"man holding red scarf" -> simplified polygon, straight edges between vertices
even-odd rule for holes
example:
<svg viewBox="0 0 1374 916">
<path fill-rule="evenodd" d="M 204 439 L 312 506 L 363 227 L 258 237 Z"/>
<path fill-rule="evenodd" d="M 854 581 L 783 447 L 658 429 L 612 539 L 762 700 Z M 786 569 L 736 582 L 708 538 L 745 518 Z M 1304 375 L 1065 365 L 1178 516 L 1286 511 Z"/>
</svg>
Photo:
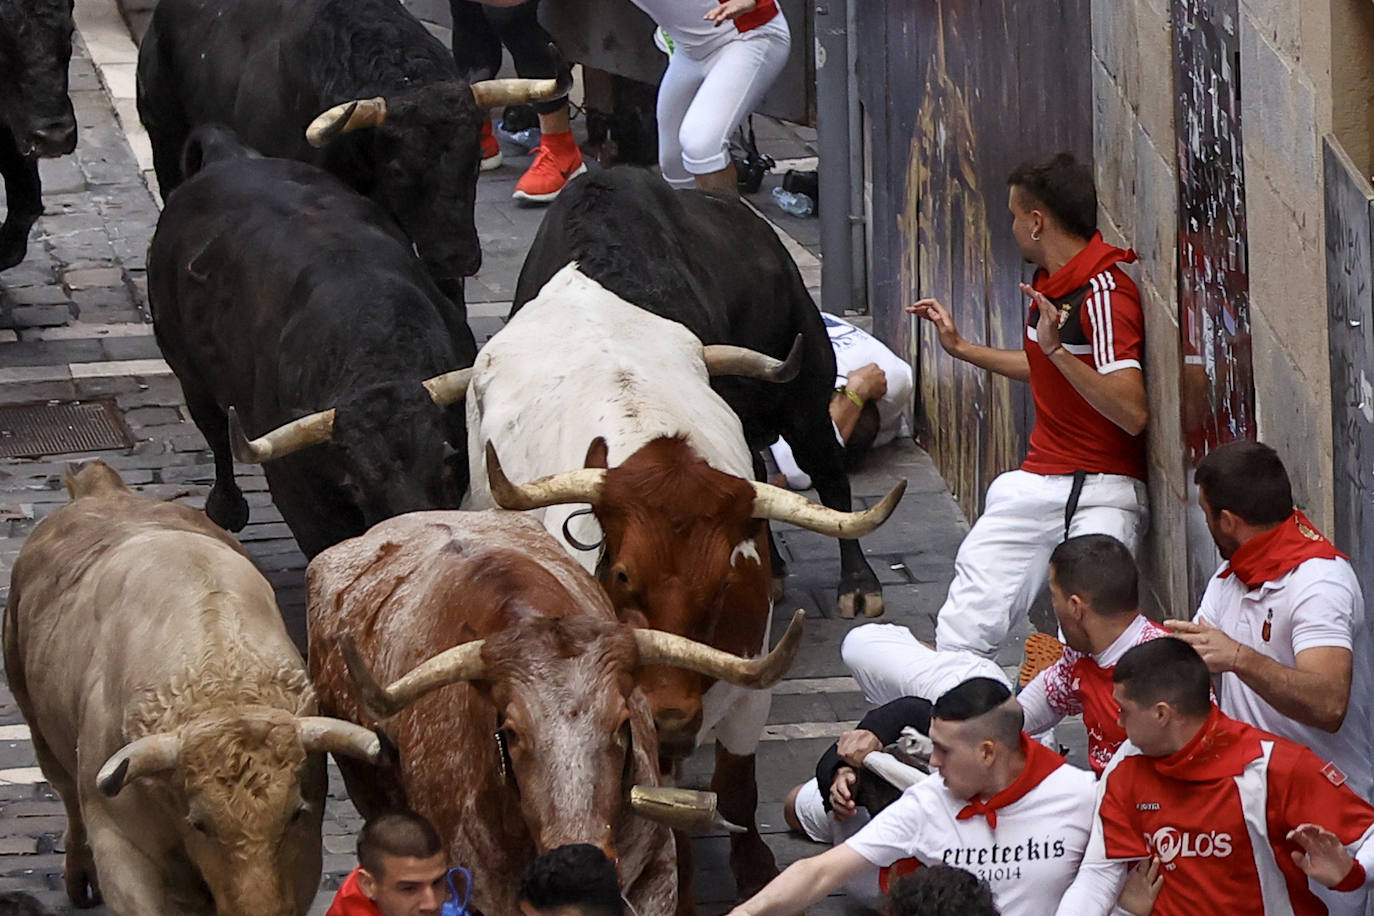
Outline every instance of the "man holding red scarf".
<svg viewBox="0 0 1374 916">
<path fill-rule="evenodd" d="M 1242 440 L 1218 446 L 1199 463 L 1195 478 L 1211 534 L 1225 562 L 1208 584 L 1193 622 L 1169 620 L 1166 625 L 1199 652 L 1216 681 L 1219 706 L 1227 715 L 1308 747 L 1326 764 L 1329 777 L 1368 800 L 1374 791 L 1372 711 L 1374 707 L 1374 678 L 1370 670 L 1370 640 L 1360 586 L 1350 564 L 1293 503 L 1290 481 L 1278 454 L 1262 443 Z M 1339 902 L 1338 909 L 1351 905 L 1352 894 Z"/>
<path fill-rule="evenodd" d="M 1138 290 L 1121 266 L 1136 260 L 1135 252 L 1106 245 L 1097 229 L 1097 203 L 1091 167 L 1062 152 L 1045 163 L 1021 165 L 1008 177 L 1012 232 L 1024 260 L 1038 266 L 1031 284 L 1021 284 L 1029 305 L 1022 348 L 1000 349 L 971 343 L 961 336 L 947 308 L 935 299 L 922 299 L 906 310 L 935 324 L 942 348 L 955 358 L 1030 385 L 1037 416 L 1022 467 L 1000 475 L 988 489 L 983 513 L 958 550 L 953 581 L 937 620 L 936 649 L 966 650 L 991 658 L 1044 586 L 1050 551 L 1069 536 L 1106 533 L 1123 542 L 1134 554 L 1147 523 L 1145 439 L 1148 410 L 1142 367 L 1144 321 Z"/>
</svg>

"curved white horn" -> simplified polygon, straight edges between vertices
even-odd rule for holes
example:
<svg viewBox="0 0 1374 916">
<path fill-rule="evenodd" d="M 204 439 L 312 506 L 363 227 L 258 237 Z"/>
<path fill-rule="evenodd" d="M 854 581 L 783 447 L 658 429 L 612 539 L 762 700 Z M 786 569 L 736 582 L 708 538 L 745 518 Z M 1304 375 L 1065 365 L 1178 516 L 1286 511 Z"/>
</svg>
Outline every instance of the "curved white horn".
<svg viewBox="0 0 1374 916">
<path fill-rule="evenodd" d="M 330 717 L 310 716 L 296 718 L 296 726 L 303 746 L 307 752 L 331 753 L 362 759 L 374 764 L 380 763 L 383 755 L 383 746 L 379 737 L 372 731 L 354 723 Z"/>
<path fill-rule="evenodd" d="M 387 114 L 387 102 L 382 96 L 368 99 L 353 100 L 333 106 L 313 119 L 306 131 L 307 142 L 314 148 L 322 148 L 338 135 L 356 130 L 377 126 L 384 122 Z"/>
<path fill-rule="evenodd" d="M 808 500 L 799 494 L 764 483 L 754 482 L 755 498 L 753 517 L 783 521 L 832 537 L 850 539 L 863 537 L 880 527 L 890 516 L 904 493 L 908 481 L 902 480 L 877 504 L 866 510 L 857 512 L 845 512 L 834 510 Z"/>
<path fill-rule="evenodd" d="M 785 383 L 795 378 L 800 369 L 802 352 L 802 334 L 797 334 L 787 359 L 781 361 L 760 352 L 746 348 L 719 344 L 703 346 L 703 357 L 709 375 L 734 375 L 751 377 L 776 383 Z"/>
<path fill-rule="evenodd" d="M 127 744 L 109 758 L 99 770 L 97 776 L 97 786 L 103 794 L 109 797 L 115 797 L 129 780 L 169 770 L 176 766 L 180 750 L 180 737 L 174 734 L 159 733 L 137 739 Z"/>
<path fill-rule="evenodd" d="M 313 445 L 329 441 L 332 435 L 335 410 L 330 409 L 301 417 L 275 429 L 256 439 L 249 440 L 244 433 L 235 408 L 231 406 L 228 411 L 230 445 L 234 458 L 242 463 L 261 463 L 287 455 Z"/>
<path fill-rule="evenodd" d="M 430 692 L 453 683 L 483 677 L 486 665 L 480 658 L 484 640 L 471 641 L 450 648 L 432 657 L 386 687 L 381 686 L 362 657 L 350 635 L 344 634 L 338 637 L 339 648 L 344 658 L 351 678 L 358 689 L 366 712 L 378 719 L 390 717 Z"/>
<path fill-rule="evenodd" d="M 473 368 L 464 368 L 439 375 L 422 381 L 422 385 L 426 388 L 435 404 L 445 406 L 456 402 L 464 398 L 470 383 L 473 372 Z"/>
<path fill-rule="evenodd" d="M 800 647 L 802 636 L 804 611 L 797 610 L 784 635 L 767 655 L 759 658 L 744 658 L 688 638 L 654 629 L 635 629 L 634 634 L 641 665 L 658 665 L 680 667 L 743 687 L 757 689 L 770 687 L 782 678 L 792 663 Z"/>
<path fill-rule="evenodd" d="M 486 463 L 489 485 L 494 500 L 502 509 L 527 510 L 568 503 L 595 503 L 599 500 L 606 473 L 603 468 L 584 468 L 552 475 L 518 486 L 511 483 L 502 469 L 493 444 L 488 442 L 486 448 Z"/>
</svg>

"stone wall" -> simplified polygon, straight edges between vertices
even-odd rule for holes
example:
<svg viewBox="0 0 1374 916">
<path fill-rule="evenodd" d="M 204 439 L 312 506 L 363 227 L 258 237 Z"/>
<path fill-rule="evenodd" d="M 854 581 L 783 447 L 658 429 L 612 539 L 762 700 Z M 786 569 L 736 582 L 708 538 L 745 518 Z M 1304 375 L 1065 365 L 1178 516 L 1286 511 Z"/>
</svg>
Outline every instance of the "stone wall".
<svg viewBox="0 0 1374 916">
<path fill-rule="evenodd" d="M 1185 613 L 1187 586 L 1178 546 L 1185 541 L 1183 508 L 1186 500 L 1179 408 L 1180 354 L 1176 258 L 1177 188 L 1172 90 L 1172 51 L 1168 0 L 1093 0 L 1094 152 L 1102 234 L 1110 243 L 1132 246 L 1141 257 L 1133 271 L 1141 292 L 1146 324 L 1146 373 L 1152 419 L 1149 428 L 1149 464 L 1152 519 L 1151 534 L 1141 553 L 1143 601 L 1154 614 L 1179 616 Z"/>
</svg>

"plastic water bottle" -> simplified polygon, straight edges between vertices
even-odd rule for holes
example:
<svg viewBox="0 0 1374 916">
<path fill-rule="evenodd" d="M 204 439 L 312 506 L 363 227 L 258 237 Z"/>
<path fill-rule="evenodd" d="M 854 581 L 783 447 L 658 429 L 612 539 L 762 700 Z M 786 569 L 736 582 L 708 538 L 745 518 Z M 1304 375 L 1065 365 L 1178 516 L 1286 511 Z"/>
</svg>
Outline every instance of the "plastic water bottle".
<svg viewBox="0 0 1374 916">
<path fill-rule="evenodd" d="M 774 187 L 771 192 L 780 209 L 789 214 L 800 217 L 812 216 L 815 212 L 815 202 L 807 194 L 790 192 L 780 187 Z"/>
<path fill-rule="evenodd" d="M 498 120 L 493 123 L 499 136 L 522 148 L 527 152 L 539 146 L 541 141 L 541 134 L 538 127 L 530 127 L 515 131 L 507 131 L 502 121 Z"/>
</svg>

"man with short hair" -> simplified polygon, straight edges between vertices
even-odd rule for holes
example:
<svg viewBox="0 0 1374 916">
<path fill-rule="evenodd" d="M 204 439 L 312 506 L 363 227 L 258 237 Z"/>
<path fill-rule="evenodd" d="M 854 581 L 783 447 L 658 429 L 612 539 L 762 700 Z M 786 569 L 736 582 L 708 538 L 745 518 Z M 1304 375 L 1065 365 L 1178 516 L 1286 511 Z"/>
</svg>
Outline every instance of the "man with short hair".
<svg viewBox="0 0 1374 916">
<path fill-rule="evenodd" d="M 425 818 L 414 811 L 402 810 L 378 815 L 365 823 L 357 842 L 358 867 L 351 872 L 335 896 L 326 916 L 437 916 L 448 894 L 445 880 L 448 870 L 446 854 L 439 834 Z"/>
<path fill-rule="evenodd" d="M 523 873 L 520 884 L 520 904 L 522 916 L 624 916 L 625 906 L 615 867 L 600 849 L 588 844 L 572 844 L 556 848 L 536 858 Z"/>
<path fill-rule="evenodd" d="M 999 916 L 987 884 L 968 871 L 940 864 L 922 868 L 894 882 L 886 901 L 885 916 Z"/>
<path fill-rule="evenodd" d="M 936 645 L 941 650 L 964 649 L 991 658 L 1016 623 L 1024 617 L 1044 583 L 1047 557 L 1065 536 L 1093 533 L 1111 534 L 1134 552 L 1147 523 L 1145 439 L 1148 408 L 1141 364 L 1144 325 L 1138 290 L 1119 265 L 1136 260 L 1134 252 L 1106 245 L 1096 228 L 1097 208 L 1091 167 L 1062 152 L 1045 163 L 1020 165 L 1008 178 L 1012 231 L 1024 260 L 1038 267 L 1031 283 L 1020 286 L 1031 301 L 1022 348 L 1007 351 L 965 341 L 946 307 L 933 298 L 922 299 L 906 309 L 935 325 L 942 348 L 951 356 L 1012 379 L 1030 382 L 1036 417 L 1023 466 L 1000 475 L 988 489 L 982 514 L 960 546 L 955 564 L 955 577 L 937 620 Z"/>
<path fill-rule="evenodd" d="M 1066 716 L 1082 714 L 1089 738 L 1089 764 L 1099 774 L 1126 736 L 1117 723 L 1117 709 L 1112 698 L 1111 667 L 1131 646 L 1168 634 L 1138 611 L 1138 572 L 1130 552 L 1122 542 L 1108 535 L 1092 534 L 1069 538 L 1053 549 L 1049 560 L 1050 601 L 1067 644 L 1060 659 L 1034 677 L 1017 697 L 1026 714 L 1026 730 L 1033 735 L 1045 732 Z M 853 629 L 842 643 L 842 656 L 869 701 L 882 706 L 904 696 L 934 699 L 967 677 L 980 676 L 1006 681 L 995 663 L 969 652 L 935 651 L 921 643 L 903 626 L 872 624 Z M 850 741 L 850 762 L 857 766 L 864 754 L 896 739 L 894 735 L 876 735 Z"/>
<path fill-rule="evenodd" d="M 1374 675 L 1371 671 L 1369 622 L 1365 619 L 1362 592 L 1351 565 L 1294 505 L 1288 473 L 1274 450 L 1259 442 L 1240 440 L 1217 447 L 1199 463 L 1195 477 L 1208 526 L 1224 562 L 1208 584 L 1193 622 L 1169 621 L 1166 625 L 1196 650 L 1216 678 L 1219 706 L 1227 715 L 1304 745 L 1333 767 L 1355 792 L 1368 800 L 1374 792 L 1374 722 Z"/>
<path fill-rule="evenodd" d="M 1365 870 L 1374 866 L 1374 808 L 1337 780 L 1327 766 L 1308 749 L 1228 717 L 1209 703 L 1209 667 L 1187 643 L 1168 637 L 1137 646 L 1125 654 L 1114 669 L 1114 690 L 1128 739 L 1103 775 L 1082 870 L 1058 908 L 1062 916 L 1091 916 L 1110 912 L 1130 861 L 1154 857 L 1162 865 L 1163 882 L 1152 911 L 1157 916 L 1191 916 L 1207 912 L 1241 916 L 1314 916 L 1330 912 L 1313 888 L 1331 888 L 1339 898 L 1370 883 Z"/>
<path fill-rule="evenodd" d="M 791 915 L 870 869 L 890 866 L 911 857 L 923 864 L 946 864 L 970 870 L 987 881 L 1004 916 L 1035 916 L 1052 913 L 1055 901 L 1073 880 L 1085 844 L 1092 806 L 1093 780 L 1089 773 L 1067 765 L 1064 759 L 1022 733 L 1023 713 L 1002 682 L 975 677 L 941 696 L 933 707 L 930 734 L 934 748 L 930 763 L 940 774 L 911 787 L 856 834 L 823 854 L 794 863 L 759 893 L 732 911 L 732 916 Z"/>
</svg>

